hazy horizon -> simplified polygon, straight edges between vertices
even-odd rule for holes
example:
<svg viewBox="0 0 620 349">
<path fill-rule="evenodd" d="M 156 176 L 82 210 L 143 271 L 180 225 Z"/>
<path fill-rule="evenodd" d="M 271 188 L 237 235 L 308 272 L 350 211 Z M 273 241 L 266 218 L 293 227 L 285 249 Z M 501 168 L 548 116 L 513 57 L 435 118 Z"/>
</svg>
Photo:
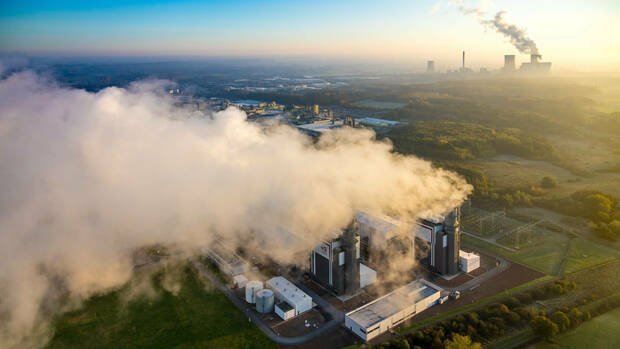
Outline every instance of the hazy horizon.
<svg viewBox="0 0 620 349">
<path fill-rule="evenodd" d="M 504 28 L 521 30 L 524 38 L 532 41 L 544 60 L 553 62 L 553 71 L 620 71 L 620 62 L 615 56 L 617 49 L 616 37 L 620 30 L 612 15 L 620 10 L 617 2 L 602 0 L 593 3 L 563 2 L 561 7 L 551 1 L 463 1 L 455 0 L 408 2 L 398 0 L 380 3 L 347 1 L 336 4 L 320 1 L 311 4 L 274 1 L 263 2 L 245 1 L 224 2 L 166 1 L 125 3 L 109 1 L 95 5 L 71 1 L 61 1 L 46 5 L 37 2 L 3 3 L 0 18 L 0 52 L 40 56 L 98 56 L 253 57 L 269 59 L 297 58 L 335 60 L 358 60 L 422 66 L 426 60 L 434 60 L 438 69 L 457 69 L 461 64 L 461 51 L 467 51 L 467 65 L 475 69 L 482 67 L 496 69 L 503 66 L 503 54 L 516 54 L 518 63 L 529 61 L 527 47 L 519 52 L 518 45 L 491 23 L 501 11 Z"/>
</svg>

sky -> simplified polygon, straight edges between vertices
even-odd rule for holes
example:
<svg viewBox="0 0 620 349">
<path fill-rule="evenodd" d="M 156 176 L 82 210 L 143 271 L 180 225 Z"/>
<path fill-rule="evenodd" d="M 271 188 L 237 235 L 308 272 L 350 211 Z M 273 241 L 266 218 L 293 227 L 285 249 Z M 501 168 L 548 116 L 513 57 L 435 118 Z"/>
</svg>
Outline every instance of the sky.
<svg viewBox="0 0 620 349">
<path fill-rule="evenodd" d="M 209 56 L 291 56 L 357 58 L 422 63 L 432 59 L 440 69 L 458 68 L 461 51 L 467 51 L 468 64 L 474 68 L 484 66 L 495 68 L 503 65 L 503 54 L 517 54 L 517 62 L 528 60 L 527 55 L 521 54 L 501 35 L 481 25 L 475 16 L 467 16 L 458 10 L 458 0 L 405 1 L 401 0 L 368 1 L 364 0 L 314 1 L 280 0 L 246 1 L 235 0 L 219 1 L 81 1 L 66 0 L 46 1 L 10 1 L 0 0 L 0 51 L 6 53 L 73 55 L 186 55 Z M 490 19 L 500 10 L 508 11 L 506 20 L 526 30 L 539 47 L 544 60 L 553 61 L 555 69 L 597 71 L 620 70 L 620 0 L 567 1 L 547 0 L 494 1 L 462 0 L 463 5 L 471 9 L 482 5 L 487 11 L 485 18 Z"/>
</svg>

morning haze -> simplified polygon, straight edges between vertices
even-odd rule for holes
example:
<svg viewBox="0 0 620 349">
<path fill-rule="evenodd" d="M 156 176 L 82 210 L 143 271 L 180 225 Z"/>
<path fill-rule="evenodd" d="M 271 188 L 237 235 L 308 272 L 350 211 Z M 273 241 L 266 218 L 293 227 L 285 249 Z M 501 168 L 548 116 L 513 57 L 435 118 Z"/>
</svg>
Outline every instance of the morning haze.
<svg viewBox="0 0 620 349">
<path fill-rule="evenodd" d="M 193 1 L 8 3 L 0 5 L 0 288 L 0 348 L 111 348 L 119 347 L 276 348 L 611 348 L 620 340 L 620 114 L 620 66 L 617 59 L 618 5 L 612 1 L 573 3 L 445 0 L 420 2 L 396 1 L 378 2 Z"/>
</svg>

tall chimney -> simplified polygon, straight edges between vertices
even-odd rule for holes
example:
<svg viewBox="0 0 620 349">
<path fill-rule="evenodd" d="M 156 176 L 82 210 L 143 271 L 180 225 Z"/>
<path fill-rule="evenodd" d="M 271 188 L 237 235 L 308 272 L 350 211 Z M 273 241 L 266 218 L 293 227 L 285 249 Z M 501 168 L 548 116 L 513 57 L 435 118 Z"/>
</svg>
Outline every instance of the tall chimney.
<svg viewBox="0 0 620 349">
<path fill-rule="evenodd" d="M 465 51 L 463 51 L 462 64 L 462 68 L 465 69 Z"/>
</svg>

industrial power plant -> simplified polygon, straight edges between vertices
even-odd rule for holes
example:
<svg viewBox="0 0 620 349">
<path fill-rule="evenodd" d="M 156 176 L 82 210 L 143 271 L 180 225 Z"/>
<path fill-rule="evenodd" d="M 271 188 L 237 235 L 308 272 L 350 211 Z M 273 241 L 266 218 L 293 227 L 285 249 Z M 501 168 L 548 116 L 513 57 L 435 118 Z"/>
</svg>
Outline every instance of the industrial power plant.
<svg viewBox="0 0 620 349">
<path fill-rule="evenodd" d="M 516 56 L 513 54 L 504 55 L 504 64 L 498 72 L 502 74 L 543 74 L 550 73 L 552 64 L 551 62 L 541 62 L 542 55 L 538 54 L 531 54 L 529 57 L 529 61 L 521 63 L 521 65 L 517 70 Z M 466 66 L 466 52 L 463 50 L 461 57 L 461 63 L 458 70 L 447 70 L 447 74 L 472 74 L 474 71 L 470 68 Z M 437 73 L 434 60 L 428 60 L 426 63 L 426 74 Z M 480 74 L 486 74 L 490 71 L 485 67 L 480 67 Z"/>
<path fill-rule="evenodd" d="M 309 251 L 308 280 L 277 275 L 263 281 L 252 272 L 250 264 L 230 248 L 216 244 L 204 254 L 223 271 L 232 277 L 235 287 L 243 291 L 239 296 L 259 318 L 278 323 L 270 314 L 274 314 L 282 322 L 288 322 L 307 313 L 316 313 L 315 308 L 327 306 L 323 298 L 328 295 L 338 301 L 354 304 L 352 308 L 345 308 L 344 326 L 363 341 L 368 341 L 376 337 L 436 304 L 442 304 L 452 298 L 459 298 L 460 291 L 450 288 L 445 288 L 439 285 L 442 281 L 451 280 L 459 275 L 474 272 L 481 266 L 479 254 L 460 250 L 460 229 L 461 213 L 458 207 L 444 215 L 412 221 L 404 221 L 394 217 L 358 211 L 347 226 L 331 233 L 331 237 Z M 409 279 L 394 283 L 390 275 L 395 263 L 404 266 L 403 275 L 412 275 Z M 412 272 L 415 266 L 423 268 L 424 272 L 420 274 Z M 369 294 L 376 294 L 375 299 L 367 300 Z M 306 318 L 305 327 L 311 326 Z M 315 292 L 325 294 L 320 297 Z"/>
</svg>

